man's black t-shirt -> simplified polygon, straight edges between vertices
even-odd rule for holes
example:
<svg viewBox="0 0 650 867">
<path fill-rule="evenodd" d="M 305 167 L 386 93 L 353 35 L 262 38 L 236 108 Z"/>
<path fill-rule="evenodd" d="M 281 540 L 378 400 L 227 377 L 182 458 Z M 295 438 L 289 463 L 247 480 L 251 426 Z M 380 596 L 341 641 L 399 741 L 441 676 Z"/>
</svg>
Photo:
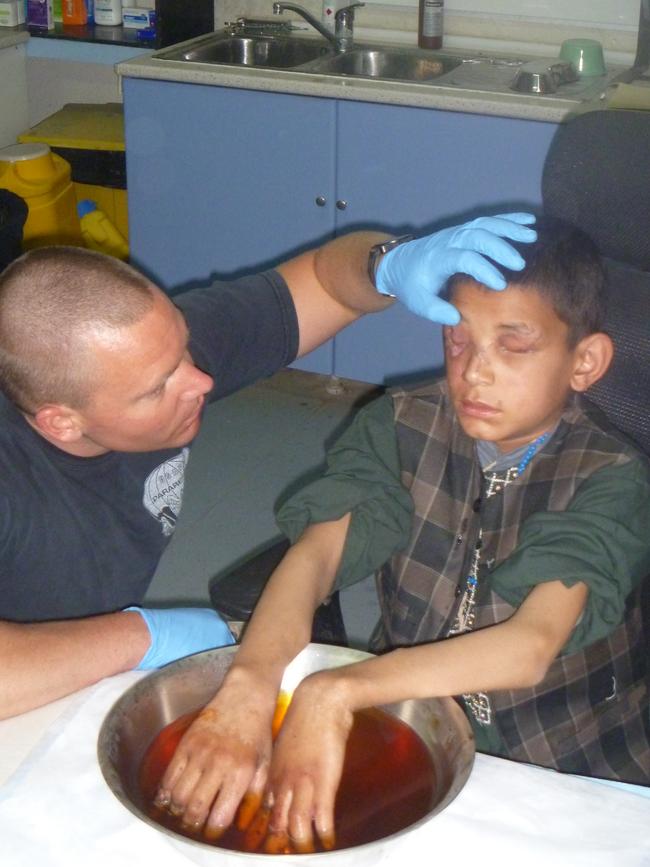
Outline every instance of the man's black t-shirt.
<svg viewBox="0 0 650 867">
<path fill-rule="evenodd" d="M 132 604 L 140 604 L 161 556 L 170 539 L 182 504 L 184 473 L 190 448 L 141 453 L 112 452 L 93 458 L 76 458 L 53 446 L 32 429 L 15 407 L 0 396 L 0 619 L 25 622 L 86 616 L 114 611 Z M 229 283 L 219 283 L 178 296 L 173 300 L 185 315 L 190 331 L 190 351 L 196 364 L 214 378 L 215 385 L 209 399 L 216 400 L 274 372 L 294 360 L 298 345 L 298 322 L 289 290 L 280 275 L 273 271 Z"/>
</svg>

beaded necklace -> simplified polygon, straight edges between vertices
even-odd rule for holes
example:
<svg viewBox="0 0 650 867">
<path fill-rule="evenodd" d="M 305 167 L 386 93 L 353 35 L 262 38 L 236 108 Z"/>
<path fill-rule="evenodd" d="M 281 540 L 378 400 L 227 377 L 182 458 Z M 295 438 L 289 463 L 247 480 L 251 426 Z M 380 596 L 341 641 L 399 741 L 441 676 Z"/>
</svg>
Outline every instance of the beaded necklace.
<svg viewBox="0 0 650 867">
<path fill-rule="evenodd" d="M 483 529 L 480 527 L 468 574 L 456 617 L 448 633 L 448 637 L 471 631 L 475 618 L 476 597 L 478 586 L 478 576 L 483 536 Z M 499 493 L 522 474 L 536 453 L 549 438 L 551 431 L 547 431 L 531 442 L 517 466 L 509 468 L 503 473 L 484 473 L 487 484 L 484 496 L 487 499 Z M 488 696 L 484 692 L 462 695 L 466 705 L 480 725 L 487 725 L 491 724 L 492 712 Z"/>
</svg>

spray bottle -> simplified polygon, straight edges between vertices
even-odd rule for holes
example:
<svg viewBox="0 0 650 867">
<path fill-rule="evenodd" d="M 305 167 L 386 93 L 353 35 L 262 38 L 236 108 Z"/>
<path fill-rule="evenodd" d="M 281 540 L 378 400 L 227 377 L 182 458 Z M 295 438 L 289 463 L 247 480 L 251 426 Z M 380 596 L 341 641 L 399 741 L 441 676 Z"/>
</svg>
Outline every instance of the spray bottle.
<svg viewBox="0 0 650 867">
<path fill-rule="evenodd" d="M 120 259 L 126 260 L 129 255 L 129 248 L 126 240 L 104 212 L 98 209 L 95 202 L 87 198 L 78 203 L 77 208 L 80 221 L 82 237 L 86 246 L 90 249 L 110 255 Z"/>
</svg>

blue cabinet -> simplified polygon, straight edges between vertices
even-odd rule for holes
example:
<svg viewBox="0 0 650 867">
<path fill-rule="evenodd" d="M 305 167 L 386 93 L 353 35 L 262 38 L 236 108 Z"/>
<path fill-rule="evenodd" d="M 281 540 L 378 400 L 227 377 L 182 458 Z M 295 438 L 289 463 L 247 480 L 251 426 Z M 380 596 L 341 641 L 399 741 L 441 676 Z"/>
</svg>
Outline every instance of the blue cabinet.
<svg viewBox="0 0 650 867">
<path fill-rule="evenodd" d="M 134 261 L 167 290 L 204 282 L 212 275 L 227 277 L 268 267 L 341 232 L 372 227 L 390 234 L 412 231 L 418 233 L 481 213 L 533 207 L 539 203 L 542 165 L 556 125 L 552 124 L 380 104 L 127 78 L 124 87 L 131 248 Z M 366 317 L 297 364 L 302 368 L 379 383 L 423 374 L 441 365 L 440 328 L 413 316 L 397 305 L 387 312 Z"/>
<path fill-rule="evenodd" d="M 316 205 L 316 200 L 333 201 L 335 176 L 335 103 L 331 101 L 270 93 L 126 78 L 123 86 L 129 203 L 129 229 L 132 260 L 168 292 L 207 282 L 210 277 L 228 278 L 269 267 L 309 247 L 318 245 L 332 237 L 334 230 L 330 207 Z M 331 341 L 303 360 L 302 368 L 319 372 L 332 371 L 333 349 Z"/>
</svg>

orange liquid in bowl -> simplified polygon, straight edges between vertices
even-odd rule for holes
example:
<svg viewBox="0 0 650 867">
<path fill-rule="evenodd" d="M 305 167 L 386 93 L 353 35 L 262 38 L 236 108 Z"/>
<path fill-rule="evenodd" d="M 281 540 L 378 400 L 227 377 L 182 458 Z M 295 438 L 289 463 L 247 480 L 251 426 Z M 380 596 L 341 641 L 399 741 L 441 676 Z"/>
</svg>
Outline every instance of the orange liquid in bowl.
<svg viewBox="0 0 650 867">
<path fill-rule="evenodd" d="M 384 711 L 374 708 L 356 712 L 347 745 L 342 777 L 335 804 L 335 849 L 343 849 L 368 843 L 388 836 L 410 826 L 428 813 L 442 796 L 435 773 L 432 758 L 425 744 L 410 726 Z M 143 802 L 148 815 L 159 824 L 187 837 L 210 844 L 200 831 L 195 832 L 183 825 L 180 819 L 152 804 L 159 784 L 181 738 L 197 714 L 193 713 L 181 717 L 162 729 L 148 748 L 140 767 L 139 784 Z M 251 836 L 238 829 L 236 821 L 213 845 L 235 851 L 263 853 L 263 839 L 257 848 L 251 848 Z M 280 695 L 274 723 L 274 735 L 279 728 L 291 697 Z"/>
</svg>

